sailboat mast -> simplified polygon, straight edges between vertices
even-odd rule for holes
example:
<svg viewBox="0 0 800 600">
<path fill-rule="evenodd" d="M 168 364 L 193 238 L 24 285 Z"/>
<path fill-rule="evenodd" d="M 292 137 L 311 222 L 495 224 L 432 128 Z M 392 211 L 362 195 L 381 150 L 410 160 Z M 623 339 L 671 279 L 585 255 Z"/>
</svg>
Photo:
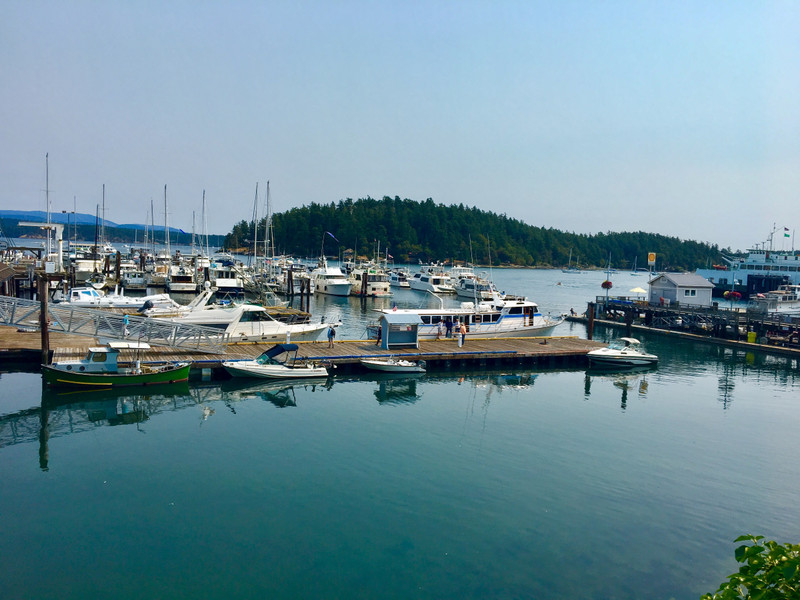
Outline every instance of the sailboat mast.
<svg viewBox="0 0 800 600">
<path fill-rule="evenodd" d="M 267 184 L 267 189 L 265 199 L 265 225 L 264 248 L 264 260 L 266 261 L 268 256 L 270 256 L 269 251 L 270 232 L 271 220 L 270 191 L 270 182 L 268 179 Z"/>
<path fill-rule="evenodd" d="M 203 190 L 202 201 L 202 217 L 203 227 L 205 238 L 206 256 L 210 258 L 209 245 L 207 226 L 206 209 L 205 196 L 205 190 Z"/>
<path fill-rule="evenodd" d="M 47 223 L 46 234 L 47 235 L 46 242 L 46 259 L 48 261 L 51 250 L 51 209 L 49 197 L 49 151 L 46 155 L 46 186 L 45 190 L 46 198 Z"/>
<path fill-rule="evenodd" d="M 105 183 L 102 186 L 102 209 L 100 227 L 100 241 L 101 245 L 105 246 L 105 234 L 104 230 L 105 220 Z"/>
<path fill-rule="evenodd" d="M 254 204 L 253 211 L 253 228 L 254 232 L 253 249 L 253 265 L 255 270 L 257 271 L 257 257 L 258 225 L 258 210 L 257 212 L 258 204 L 258 181 L 256 184 Z"/>
<path fill-rule="evenodd" d="M 164 225 L 166 251 L 167 259 L 171 261 L 170 239 L 168 225 L 168 218 L 167 195 L 167 186 L 165 183 L 164 189 L 164 193 L 165 227 Z"/>
</svg>

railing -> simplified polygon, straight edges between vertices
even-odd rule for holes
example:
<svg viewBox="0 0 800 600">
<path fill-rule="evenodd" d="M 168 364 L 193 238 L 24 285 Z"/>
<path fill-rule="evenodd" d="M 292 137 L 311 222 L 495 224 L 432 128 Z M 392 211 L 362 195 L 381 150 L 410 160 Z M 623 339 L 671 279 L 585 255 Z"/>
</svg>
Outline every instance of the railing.
<svg viewBox="0 0 800 600">
<path fill-rule="evenodd" d="M 168 347 L 214 354 L 223 354 L 229 339 L 229 334 L 217 328 L 161 321 L 144 317 L 124 315 L 106 310 L 71 306 L 67 303 L 48 303 L 47 312 L 50 331 L 99 338 L 107 338 L 145 342 L 151 345 Z M 0 324 L 31 330 L 38 330 L 40 326 L 40 303 L 36 301 L 4 296 L 0 296 Z"/>
</svg>

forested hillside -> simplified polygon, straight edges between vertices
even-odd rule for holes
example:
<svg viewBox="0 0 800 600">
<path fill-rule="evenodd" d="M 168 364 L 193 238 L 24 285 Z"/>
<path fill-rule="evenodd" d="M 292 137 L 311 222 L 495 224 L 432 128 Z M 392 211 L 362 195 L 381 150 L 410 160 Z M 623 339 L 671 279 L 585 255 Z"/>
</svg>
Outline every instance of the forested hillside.
<svg viewBox="0 0 800 600">
<path fill-rule="evenodd" d="M 656 252 L 658 269 L 688 270 L 721 260 L 718 246 L 645 232 L 627 232 L 584 235 L 528 225 L 519 220 L 461 205 L 444 206 L 429 199 L 423 202 L 388 197 L 378 200 L 369 198 L 354 200 L 350 199 L 328 204 L 313 204 L 272 215 L 275 252 L 307 257 L 320 255 L 324 235 L 325 255 L 337 255 L 347 248 L 363 255 L 373 255 L 378 241 L 383 255 L 387 248 L 396 263 L 438 260 L 472 261 L 478 264 L 507 264 L 542 267 L 566 265 L 572 250 L 572 263 L 584 267 L 605 267 L 611 254 L 612 266 L 619 269 L 631 268 L 637 256 L 639 267 L 646 267 L 647 252 Z M 242 221 L 225 238 L 226 249 L 238 249 L 250 247 L 254 238 L 253 223 Z M 258 240 L 264 240 L 265 218 L 259 222 Z M 336 240 L 325 234 L 330 231 Z"/>
</svg>

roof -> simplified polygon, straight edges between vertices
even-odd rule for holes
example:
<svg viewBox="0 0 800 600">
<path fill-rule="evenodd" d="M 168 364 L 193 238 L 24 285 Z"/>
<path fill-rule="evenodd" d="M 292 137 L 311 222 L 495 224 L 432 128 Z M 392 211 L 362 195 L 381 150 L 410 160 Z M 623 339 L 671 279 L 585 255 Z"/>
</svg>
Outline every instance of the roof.
<svg viewBox="0 0 800 600">
<path fill-rule="evenodd" d="M 385 319 L 388 324 L 421 324 L 422 320 L 419 314 L 414 313 L 386 312 L 379 319 Z"/>
<path fill-rule="evenodd" d="M 651 286 L 656 282 L 663 279 L 677 287 L 709 288 L 710 289 L 714 288 L 714 285 L 705 278 L 695 273 L 664 273 L 649 282 Z"/>
</svg>

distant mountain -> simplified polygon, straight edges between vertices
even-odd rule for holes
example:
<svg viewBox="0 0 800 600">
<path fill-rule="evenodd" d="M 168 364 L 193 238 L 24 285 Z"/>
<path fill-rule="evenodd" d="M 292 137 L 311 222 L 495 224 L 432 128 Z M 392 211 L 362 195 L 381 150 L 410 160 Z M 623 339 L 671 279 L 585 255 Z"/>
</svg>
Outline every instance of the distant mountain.
<svg viewBox="0 0 800 600">
<path fill-rule="evenodd" d="M 95 226 L 97 216 L 84 213 L 77 213 L 51 212 L 50 221 L 53 223 L 87 225 Z M 42 222 L 47 222 L 47 212 L 41 211 L 0 210 L 0 219 L 10 219 L 23 221 Z M 115 228 L 137 230 L 144 230 L 146 226 L 142 224 L 119 224 L 106 219 L 101 221 L 103 221 L 105 228 Z M 170 227 L 171 232 L 183 232 L 180 228 Z M 163 225 L 160 227 L 156 226 L 157 231 L 163 231 Z"/>
<path fill-rule="evenodd" d="M 47 212 L 40 211 L 0 210 L 0 237 L 21 238 L 44 238 L 44 233 L 38 228 L 17 225 L 21 221 L 47 223 Z M 52 212 L 50 222 L 65 225 L 65 236 L 68 234 L 82 240 L 91 240 L 95 238 L 96 232 L 96 215 L 81 213 L 58 213 Z M 104 224 L 106 241 L 128 243 L 144 237 L 139 232 L 144 230 L 146 226 L 142 224 L 119 224 L 105 219 Z M 170 227 L 170 238 L 173 243 L 190 243 L 192 236 L 191 231 L 187 232 L 175 227 Z M 209 234 L 209 244 L 218 246 L 222 243 L 223 235 Z M 165 228 L 156 226 L 155 231 L 155 237 L 163 240 Z"/>
</svg>

